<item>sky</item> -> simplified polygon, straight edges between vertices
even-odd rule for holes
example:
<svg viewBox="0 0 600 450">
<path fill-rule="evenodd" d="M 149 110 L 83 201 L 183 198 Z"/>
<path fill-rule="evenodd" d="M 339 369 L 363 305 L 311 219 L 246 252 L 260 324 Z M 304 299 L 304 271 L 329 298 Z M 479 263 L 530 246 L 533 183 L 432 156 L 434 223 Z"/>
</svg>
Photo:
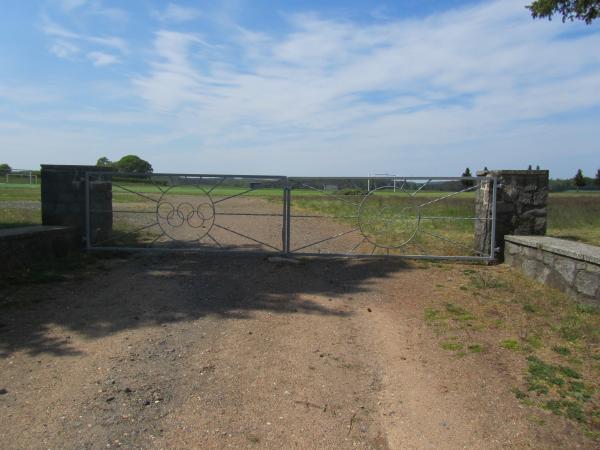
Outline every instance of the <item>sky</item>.
<svg viewBox="0 0 600 450">
<path fill-rule="evenodd" d="M 580 168 L 591 177 L 600 166 L 600 23 L 588 24 L 532 19 L 525 7 L 529 0 L 470 1 L 449 0 L 359 1 L 189 1 L 31 0 L 5 2 L 0 17 L 0 160 L 15 168 L 36 169 L 41 164 L 93 164 L 103 155 L 112 160 L 134 153 L 151 162 L 156 172 L 259 174 L 321 176 L 366 176 L 370 173 L 391 173 L 400 176 L 456 176 L 466 169 L 525 169 L 530 164 L 551 170 L 551 177 L 571 177 Z"/>
</svg>

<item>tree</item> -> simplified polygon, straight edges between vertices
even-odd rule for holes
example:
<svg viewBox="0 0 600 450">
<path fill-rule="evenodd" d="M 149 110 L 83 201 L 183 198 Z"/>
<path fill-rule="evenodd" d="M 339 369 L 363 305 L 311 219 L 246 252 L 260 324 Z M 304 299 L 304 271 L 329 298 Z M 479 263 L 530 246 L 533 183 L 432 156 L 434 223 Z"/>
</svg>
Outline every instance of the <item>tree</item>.
<svg viewBox="0 0 600 450">
<path fill-rule="evenodd" d="M 586 185 L 586 181 L 581 169 L 578 169 L 577 173 L 573 179 L 573 181 L 578 190 Z"/>
<path fill-rule="evenodd" d="M 532 165 L 531 164 L 529 165 L 527 170 L 530 171 L 532 170 Z"/>
<path fill-rule="evenodd" d="M 598 169 L 596 175 L 595 180 L 595 184 L 599 186 L 600 186 L 600 169 Z"/>
<path fill-rule="evenodd" d="M 470 187 L 474 185 L 474 181 L 472 180 L 465 179 L 461 180 L 463 186 L 466 188 Z M 471 177 L 472 175 L 470 169 L 467 167 L 461 176 L 464 177 Z"/>
<path fill-rule="evenodd" d="M 5 175 L 9 173 L 11 173 L 12 169 L 11 166 L 6 163 L 0 163 L 0 173 L 1 175 Z"/>
<path fill-rule="evenodd" d="M 600 0 L 535 0 L 529 5 L 525 7 L 530 10 L 533 18 L 547 18 L 551 20 L 554 14 L 562 15 L 562 21 L 570 20 L 573 21 L 576 19 L 585 21 L 589 25 L 594 20 L 600 17 Z"/>
<path fill-rule="evenodd" d="M 102 157 L 98 159 L 96 165 L 97 167 L 110 168 L 114 168 L 114 163 L 111 161 L 106 157 Z"/>
<path fill-rule="evenodd" d="M 122 172 L 133 173 L 150 173 L 154 171 L 150 163 L 140 158 L 136 155 L 126 155 L 116 162 L 115 165 L 118 171 Z"/>
<path fill-rule="evenodd" d="M 536 170 L 539 171 L 540 170 L 540 166 L 538 165 L 536 165 Z"/>
</svg>

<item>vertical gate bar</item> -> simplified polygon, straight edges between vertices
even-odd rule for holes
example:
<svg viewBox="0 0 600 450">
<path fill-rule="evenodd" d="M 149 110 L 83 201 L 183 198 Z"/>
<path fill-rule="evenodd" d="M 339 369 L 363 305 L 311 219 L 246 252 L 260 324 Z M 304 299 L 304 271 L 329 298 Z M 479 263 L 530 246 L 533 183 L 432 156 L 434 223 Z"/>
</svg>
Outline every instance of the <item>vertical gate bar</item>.
<svg viewBox="0 0 600 450">
<path fill-rule="evenodd" d="M 290 251 L 291 225 L 291 202 L 292 200 L 291 189 L 286 179 L 287 206 L 286 219 L 286 248 L 285 252 L 287 256 Z"/>
<path fill-rule="evenodd" d="M 89 172 L 85 172 L 85 233 L 86 249 L 90 251 L 91 245 L 91 240 L 90 235 L 91 237 L 90 226 L 90 189 Z"/>
<path fill-rule="evenodd" d="M 494 177 L 493 180 L 492 204 L 492 214 L 491 237 L 491 242 L 490 255 L 491 259 L 494 259 L 496 255 L 495 256 L 496 250 L 495 251 L 496 241 L 496 212 L 497 190 L 497 177 Z"/>
<path fill-rule="evenodd" d="M 286 242 L 287 242 L 286 236 L 287 232 L 287 181 L 284 182 L 282 198 L 283 200 L 282 223 L 282 250 L 284 254 L 287 254 Z"/>
</svg>

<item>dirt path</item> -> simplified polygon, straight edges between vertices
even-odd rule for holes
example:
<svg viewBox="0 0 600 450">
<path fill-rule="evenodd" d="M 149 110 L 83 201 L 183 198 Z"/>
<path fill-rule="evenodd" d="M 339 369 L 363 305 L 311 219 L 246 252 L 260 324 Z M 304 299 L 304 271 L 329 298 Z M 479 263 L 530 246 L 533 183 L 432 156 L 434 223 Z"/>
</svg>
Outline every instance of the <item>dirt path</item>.
<svg viewBox="0 0 600 450">
<path fill-rule="evenodd" d="M 270 263 L 255 256 L 149 256 L 106 261 L 107 269 L 92 278 L 1 292 L 4 302 L 0 331 L 0 388 L 7 390 L 0 397 L 0 440 L 3 448 L 274 448 L 558 448 L 586 446 L 568 425 L 556 418 L 556 426 L 544 432 L 532 425 L 527 414 L 510 391 L 508 362 L 493 353 L 476 358 L 448 358 L 423 320 L 423 307 L 436 293 L 432 287 L 457 274 L 461 267 L 419 269 L 406 263 L 374 261 L 309 261 L 296 265 Z"/>
</svg>

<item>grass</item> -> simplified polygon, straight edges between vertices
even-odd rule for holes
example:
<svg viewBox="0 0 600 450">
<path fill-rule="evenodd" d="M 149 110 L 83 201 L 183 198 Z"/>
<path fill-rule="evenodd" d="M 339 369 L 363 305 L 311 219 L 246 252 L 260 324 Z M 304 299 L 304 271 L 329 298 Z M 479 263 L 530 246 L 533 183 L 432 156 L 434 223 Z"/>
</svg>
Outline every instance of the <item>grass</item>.
<svg viewBox="0 0 600 450">
<path fill-rule="evenodd" d="M 513 339 L 508 339 L 501 341 L 499 345 L 503 348 L 512 351 L 517 351 L 521 350 L 521 346 L 518 341 L 517 341 Z"/>
<path fill-rule="evenodd" d="M 473 358 L 480 358 L 483 353 L 503 361 L 519 381 L 507 387 L 524 406 L 536 410 L 547 410 L 579 425 L 581 433 L 592 439 L 600 441 L 600 308 L 579 303 L 560 292 L 531 281 L 520 273 L 503 266 L 487 267 L 481 266 L 467 268 L 455 267 L 452 274 L 453 283 L 448 283 L 444 291 L 437 294 L 445 297 L 429 302 L 424 309 L 424 320 L 438 336 L 439 346 L 456 357 L 466 352 Z"/>
<path fill-rule="evenodd" d="M 458 351 L 463 349 L 464 345 L 458 342 L 446 341 L 440 344 L 441 348 L 448 351 Z"/>
<path fill-rule="evenodd" d="M 0 210 L 0 228 L 8 228 L 41 224 L 41 209 L 9 208 L 1 207 Z"/>
</svg>

